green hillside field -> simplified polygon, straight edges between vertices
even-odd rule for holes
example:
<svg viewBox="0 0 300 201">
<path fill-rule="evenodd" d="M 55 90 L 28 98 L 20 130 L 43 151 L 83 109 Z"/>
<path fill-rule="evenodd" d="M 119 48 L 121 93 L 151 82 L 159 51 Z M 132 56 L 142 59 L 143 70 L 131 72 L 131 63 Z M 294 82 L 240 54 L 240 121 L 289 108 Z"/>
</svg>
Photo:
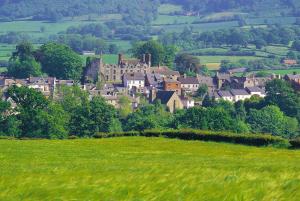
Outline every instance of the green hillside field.
<svg viewBox="0 0 300 201">
<path fill-rule="evenodd" d="M 140 200 L 216 200 L 232 201 L 253 200 L 259 201 L 282 200 L 299 200 L 300 194 L 300 152 L 292 150 L 271 148 L 260 148 L 220 143 L 175 140 L 160 138 L 132 137 L 128 138 L 68 140 L 62 141 L 38 140 L 32 141 L 0 140 L 0 200 L 12 201 L 19 200 Z"/>
</svg>

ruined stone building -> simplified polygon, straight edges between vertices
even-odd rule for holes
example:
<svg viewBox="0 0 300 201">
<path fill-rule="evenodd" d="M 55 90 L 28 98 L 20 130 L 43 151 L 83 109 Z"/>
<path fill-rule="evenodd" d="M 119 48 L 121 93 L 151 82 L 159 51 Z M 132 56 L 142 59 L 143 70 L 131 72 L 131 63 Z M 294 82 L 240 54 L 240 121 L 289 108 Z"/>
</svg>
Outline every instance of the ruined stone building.
<svg viewBox="0 0 300 201">
<path fill-rule="evenodd" d="M 142 59 L 141 60 L 135 59 L 124 59 L 123 55 L 119 53 L 118 63 L 116 64 L 106 64 L 104 63 L 102 58 L 91 58 L 87 61 L 87 65 L 84 74 L 84 82 L 87 83 L 95 83 L 99 81 L 115 83 L 121 83 L 123 75 L 127 73 L 144 73 L 144 74 L 150 69 L 151 65 L 151 54 L 144 54 Z"/>
</svg>

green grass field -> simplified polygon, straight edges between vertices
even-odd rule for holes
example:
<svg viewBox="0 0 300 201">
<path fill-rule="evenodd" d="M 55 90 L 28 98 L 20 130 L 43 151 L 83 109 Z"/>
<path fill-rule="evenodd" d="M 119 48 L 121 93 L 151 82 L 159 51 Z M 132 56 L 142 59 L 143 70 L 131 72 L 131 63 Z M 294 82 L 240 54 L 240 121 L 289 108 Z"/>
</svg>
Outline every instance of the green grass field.
<svg viewBox="0 0 300 201">
<path fill-rule="evenodd" d="M 300 151 L 270 148 L 259 148 L 228 144 L 193 141 L 181 141 L 172 139 L 132 137 L 95 140 L 35 141 L 16 141 L 0 140 L 0 200 L 10 201 L 23 200 L 41 200 L 45 201 L 60 200 L 160 200 L 177 200 L 236 201 L 248 200 L 263 201 L 279 200 L 295 201 L 300 199 Z"/>
<path fill-rule="evenodd" d="M 273 70 L 264 70 L 262 71 L 270 74 L 282 75 L 291 74 L 295 73 L 300 74 L 300 69 L 298 68 L 294 68 L 296 69 L 289 69 Z M 260 71 L 251 71 L 253 72 L 249 72 L 248 74 L 258 73 Z M 242 73 L 237 73 L 234 75 L 241 76 L 244 74 Z"/>
<path fill-rule="evenodd" d="M 209 69 L 210 68 L 214 70 L 218 69 L 222 60 L 228 60 L 232 62 L 237 62 L 242 59 L 247 60 L 254 60 L 261 59 L 261 58 L 253 56 L 198 56 L 198 59 L 199 57 L 201 63 L 207 65 Z"/>
<path fill-rule="evenodd" d="M 169 4 L 162 4 L 158 9 L 158 13 L 161 14 L 170 14 L 174 12 L 177 12 L 182 11 L 182 7 L 177 5 Z"/>
</svg>

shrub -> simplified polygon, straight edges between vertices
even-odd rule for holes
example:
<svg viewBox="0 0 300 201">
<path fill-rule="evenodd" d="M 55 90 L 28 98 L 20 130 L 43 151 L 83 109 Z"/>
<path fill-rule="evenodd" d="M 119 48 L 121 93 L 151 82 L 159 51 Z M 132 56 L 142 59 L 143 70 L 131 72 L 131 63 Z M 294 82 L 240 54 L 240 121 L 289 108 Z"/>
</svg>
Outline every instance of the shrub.
<svg viewBox="0 0 300 201">
<path fill-rule="evenodd" d="M 99 132 L 97 133 L 92 137 L 97 138 L 106 138 L 121 137 L 125 137 L 140 136 L 140 133 L 135 131 L 130 131 L 128 132 L 121 132 L 107 133 Z"/>
<path fill-rule="evenodd" d="M 295 138 L 297 139 L 293 139 L 288 142 L 290 143 L 292 148 L 296 148 L 299 149 L 300 147 L 300 138 Z"/>
</svg>

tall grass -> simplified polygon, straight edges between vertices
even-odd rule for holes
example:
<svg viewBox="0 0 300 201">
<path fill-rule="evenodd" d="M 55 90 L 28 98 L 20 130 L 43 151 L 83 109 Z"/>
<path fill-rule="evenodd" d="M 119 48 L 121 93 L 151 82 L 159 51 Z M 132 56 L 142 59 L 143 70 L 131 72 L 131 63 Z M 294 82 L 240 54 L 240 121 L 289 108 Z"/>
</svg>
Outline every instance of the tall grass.
<svg viewBox="0 0 300 201">
<path fill-rule="evenodd" d="M 173 139 L 130 137 L 132 138 L 117 138 L 96 140 L 40 141 L 16 141 L 0 140 L 0 200 L 10 201 L 21 200 L 104 200 L 214 200 L 238 201 L 245 200 L 267 201 L 272 200 L 282 200 L 297 201 L 300 196 L 300 165 L 300 152 L 296 151 L 268 148 L 260 148 L 225 144 L 194 141 L 182 141 Z"/>
</svg>

